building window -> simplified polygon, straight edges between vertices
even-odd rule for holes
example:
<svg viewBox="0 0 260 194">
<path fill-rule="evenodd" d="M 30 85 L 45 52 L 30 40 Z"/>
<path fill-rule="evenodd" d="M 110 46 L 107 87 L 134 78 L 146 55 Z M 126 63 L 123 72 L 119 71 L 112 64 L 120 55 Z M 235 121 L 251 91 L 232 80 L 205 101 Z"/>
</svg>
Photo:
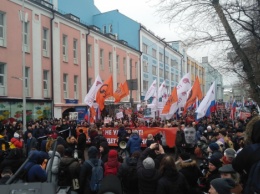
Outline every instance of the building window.
<svg viewBox="0 0 260 194">
<path fill-rule="evenodd" d="M 156 66 L 152 66 L 152 73 L 153 75 L 157 75 L 157 67 Z"/>
<path fill-rule="evenodd" d="M 78 76 L 74 76 L 74 99 L 78 99 Z"/>
<path fill-rule="evenodd" d="M 24 51 L 26 52 L 30 52 L 30 43 L 29 28 L 29 22 L 24 22 Z"/>
<path fill-rule="evenodd" d="M 117 73 L 119 73 L 119 69 L 120 71 L 119 66 L 119 55 L 117 55 L 116 58 L 116 63 Z"/>
<path fill-rule="evenodd" d="M 178 82 L 179 81 L 179 77 L 177 73 L 175 76 L 175 82 Z"/>
<path fill-rule="evenodd" d="M 138 76 L 138 63 L 136 61 L 135 65 L 136 75 L 136 79 Z"/>
<path fill-rule="evenodd" d="M 156 59 L 156 50 L 154 49 L 152 49 L 152 57 Z"/>
<path fill-rule="evenodd" d="M 109 71 L 112 72 L 113 72 L 113 65 L 112 60 L 113 62 L 112 58 L 112 54 L 113 53 L 109 52 Z"/>
<path fill-rule="evenodd" d="M 169 59 L 166 55 L 165 58 L 165 64 L 169 64 Z"/>
<path fill-rule="evenodd" d="M 0 12 L 0 13 L 0 46 L 6 46 L 6 16 L 5 18 L 6 14 L 2 12 Z"/>
<path fill-rule="evenodd" d="M 187 73 L 191 72 L 190 71 L 190 64 L 187 64 Z"/>
<path fill-rule="evenodd" d="M 104 50 L 102 49 L 100 49 L 100 70 L 104 70 Z"/>
<path fill-rule="evenodd" d="M 73 39 L 73 58 L 74 64 L 78 64 L 78 40 L 77 39 Z"/>
<path fill-rule="evenodd" d="M 159 71 L 159 76 L 162 77 L 163 77 L 163 69 L 160 68 Z"/>
<path fill-rule="evenodd" d="M 171 81 L 174 81 L 174 73 L 171 73 Z"/>
<path fill-rule="evenodd" d="M 146 91 L 148 90 L 148 81 L 143 80 L 143 90 Z"/>
<path fill-rule="evenodd" d="M 167 71 L 165 71 L 165 79 L 169 79 L 169 72 Z"/>
<path fill-rule="evenodd" d="M 148 72 L 148 62 L 147 61 L 143 61 L 143 72 Z"/>
<path fill-rule="evenodd" d="M 88 45 L 88 67 L 91 67 L 92 65 L 92 45 Z"/>
<path fill-rule="evenodd" d="M 88 84 L 87 82 L 88 86 L 88 92 L 90 88 L 91 88 L 92 84 L 92 78 L 88 78 Z"/>
<path fill-rule="evenodd" d="M 6 94 L 6 86 L 7 88 L 6 79 L 6 65 L 2 63 L 0 63 L 0 96 L 5 96 Z"/>
<path fill-rule="evenodd" d="M 106 30 L 106 25 L 104 25 L 103 28 L 103 33 L 106 34 L 107 33 Z"/>
<path fill-rule="evenodd" d="M 111 23 L 109 26 L 109 33 L 113 33 L 113 27 Z"/>
<path fill-rule="evenodd" d="M 126 58 L 123 58 L 123 63 L 124 71 L 124 75 L 127 75 L 127 65 Z"/>
<path fill-rule="evenodd" d="M 68 62 L 68 36 L 67 35 L 63 35 L 62 46 L 63 44 L 63 52 L 62 50 L 63 54 L 63 60 L 64 62 Z"/>
<path fill-rule="evenodd" d="M 149 53 L 148 52 L 148 46 L 147 45 L 143 43 L 142 46 L 142 52 L 145 54 Z"/>
<path fill-rule="evenodd" d="M 159 53 L 159 61 L 162 62 L 163 62 L 163 54 L 161 53 Z"/>
<path fill-rule="evenodd" d="M 46 98 L 50 97 L 49 94 L 49 71 L 45 70 L 43 72 L 43 86 L 44 98 Z"/>
<path fill-rule="evenodd" d="M 48 45 L 49 41 L 48 42 L 49 38 L 49 30 L 47 28 L 43 28 L 43 42 L 42 44 L 43 48 L 42 46 L 43 51 L 43 55 L 44 57 L 48 57 L 49 55 L 48 56 L 49 52 L 48 54 L 49 48 L 48 50 L 49 46 L 49 43 Z"/>
<path fill-rule="evenodd" d="M 68 98 L 68 74 L 63 74 L 63 86 L 64 98 Z"/>
<path fill-rule="evenodd" d="M 30 95 L 30 68 L 29 67 L 25 67 L 25 86 L 26 96 L 29 97 Z"/>
</svg>

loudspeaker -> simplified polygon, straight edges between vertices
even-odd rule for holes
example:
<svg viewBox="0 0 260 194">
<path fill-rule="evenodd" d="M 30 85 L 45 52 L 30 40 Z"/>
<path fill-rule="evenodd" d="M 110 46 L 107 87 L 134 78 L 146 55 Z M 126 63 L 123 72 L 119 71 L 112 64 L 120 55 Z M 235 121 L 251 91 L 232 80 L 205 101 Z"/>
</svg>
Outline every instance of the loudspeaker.
<svg viewBox="0 0 260 194">
<path fill-rule="evenodd" d="M 127 143 L 124 141 L 122 141 L 119 143 L 119 147 L 122 149 L 126 149 Z"/>
</svg>

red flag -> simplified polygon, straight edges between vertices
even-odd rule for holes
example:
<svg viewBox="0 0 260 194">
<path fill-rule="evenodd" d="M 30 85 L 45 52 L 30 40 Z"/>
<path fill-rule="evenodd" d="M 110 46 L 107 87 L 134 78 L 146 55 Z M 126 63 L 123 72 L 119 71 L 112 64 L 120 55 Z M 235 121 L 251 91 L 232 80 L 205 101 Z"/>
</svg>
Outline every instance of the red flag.
<svg viewBox="0 0 260 194">
<path fill-rule="evenodd" d="M 108 80 L 105 81 L 98 91 L 96 95 L 96 101 L 99 105 L 100 110 L 102 111 L 104 108 L 104 102 L 106 98 L 113 96 L 113 80 L 111 75 Z"/>
</svg>

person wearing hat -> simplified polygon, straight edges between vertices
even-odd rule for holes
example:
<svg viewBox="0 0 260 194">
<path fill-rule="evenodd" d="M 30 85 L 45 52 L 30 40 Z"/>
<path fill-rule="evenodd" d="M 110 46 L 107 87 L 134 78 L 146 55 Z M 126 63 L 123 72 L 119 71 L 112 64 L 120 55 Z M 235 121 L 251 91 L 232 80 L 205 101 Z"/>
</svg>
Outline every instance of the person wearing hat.
<svg viewBox="0 0 260 194">
<path fill-rule="evenodd" d="M 218 170 L 222 165 L 222 163 L 219 158 L 217 158 L 213 156 L 209 160 L 208 168 L 208 172 L 206 174 L 204 178 L 205 180 L 204 192 L 207 192 L 208 191 L 210 187 L 210 183 L 213 179 L 220 178 L 220 174 Z"/>
<path fill-rule="evenodd" d="M 210 189 L 208 190 L 209 194 L 231 194 L 231 190 L 235 185 L 234 181 L 231 179 L 226 179 L 228 178 L 222 179 L 223 178 L 219 178 L 212 180 L 210 183 Z"/>
<path fill-rule="evenodd" d="M 130 156 L 133 152 L 137 151 L 141 151 L 141 148 L 142 140 L 139 135 L 138 132 L 138 130 L 134 130 L 133 129 L 132 134 L 127 143 L 127 147 L 125 147 L 129 150 L 130 154 Z"/>
<path fill-rule="evenodd" d="M 121 164 L 118 160 L 118 152 L 115 150 L 113 149 L 109 151 L 108 156 L 108 160 L 104 165 L 104 176 L 111 175 L 117 175 L 118 170 Z"/>
<path fill-rule="evenodd" d="M 231 148 L 227 148 L 224 152 L 224 156 L 222 157 L 223 165 L 230 164 L 232 164 L 233 159 L 236 157 L 236 152 L 235 150 Z"/>
<path fill-rule="evenodd" d="M 260 116 L 255 116 L 247 123 L 245 131 L 245 146 L 237 155 L 232 162 L 232 165 L 235 170 L 241 175 L 245 174 L 245 172 L 248 176 L 251 168 L 254 163 L 260 160 Z M 244 186 L 245 190 L 247 189 L 247 183 L 248 177 L 246 176 L 241 176 L 241 181 Z"/>
<path fill-rule="evenodd" d="M 17 131 L 16 133 L 15 131 L 13 138 L 12 137 L 10 141 L 14 146 L 14 148 L 22 149 L 23 147 L 23 143 L 22 139 Z"/>
<path fill-rule="evenodd" d="M 210 143 L 207 150 L 209 154 L 209 158 L 214 157 L 219 158 L 217 159 L 221 159 L 223 156 L 221 152 L 220 151 L 220 146 L 216 143 Z"/>
<path fill-rule="evenodd" d="M 179 172 L 183 174 L 187 181 L 190 187 L 190 192 L 195 194 L 196 193 L 200 193 L 198 192 L 199 188 L 198 183 L 198 179 L 203 176 L 202 172 L 199 169 L 195 160 L 192 160 L 189 153 L 185 153 L 185 152 L 180 154 L 180 168 Z"/>
<path fill-rule="evenodd" d="M 4 185 L 9 179 L 13 174 L 12 169 L 9 167 L 5 167 L 2 172 L 1 175 L 0 181 L 0 185 Z"/>
<path fill-rule="evenodd" d="M 153 143 L 141 153 L 141 155 L 138 160 L 137 165 L 137 174 L 139 182 L 139 193 L 146 194 L 155 194 L 156 190 L 157 182 L 159 180 L 160 176 L 159 172 L 155 167 L 155 161 L 154 161 L 156 158 L 149 157 L 147 156 L 154 155 L 155 150 L 157 147 L 158 146 L 157 143 Z M 164 152 L 162 146 L 159 145 L 159 149 L 160 155 L 164 155 Z"/>
<path fill-rule="evenodd" d="M 231 164 L 226 164 L 228 165 L 225 165 L 219 168 L 219 170 L 221 178 L 228 178 L 232 179 L 235 183 L 234 189 L 233 187 L 231 190 L 232 194 L 242 194 L 242 189 L 243 191 L 242 185 L 240 183 L 240 177 L 238 173 L 234 170 Z"/>
</svg>

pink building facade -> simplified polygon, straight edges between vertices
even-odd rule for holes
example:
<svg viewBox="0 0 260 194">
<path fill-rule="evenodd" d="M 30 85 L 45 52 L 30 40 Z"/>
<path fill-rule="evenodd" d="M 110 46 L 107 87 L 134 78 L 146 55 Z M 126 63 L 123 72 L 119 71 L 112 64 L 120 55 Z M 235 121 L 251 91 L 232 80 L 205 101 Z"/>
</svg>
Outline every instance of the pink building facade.
<svg viewBox="0 0 260 194">
<path fill-rule="evenodd" d="M 42 4 L 35 1 L 25 1 L 25 12 L 24 33 L 22 33 L 22 22 L 19 16 L 22 9 L 22 1 L 18 0 L 2 0 L 0 10 L 0 120 L 11 118 L 22 120 L 22 99 L 23 91 L 22 80 L 26 79 L 26 110 L 27 120 L 53 117 L 57 118 L 61 118 L 69 112 L 78 112 L 86 109 L 84 102 L 84 98 L 98 74 L 105 81 L 111 74 L 113 77 L 114 92 L 118 84 L 123 82 L 130 78 L 140 80 L 140 52 L 120 42 L 92 29 L 87 26 L 82 24 L 78 18 L 72 15 L 64 15 L 53 10 L 51 4 Z M 22 35 L 24 35 L 25 63 L 25 76 L 22 71 L 23 56 L 22 58 Z M 131 92 L 136 103 L 140 101 L 139 90 Z M 122 101 L 129 102 L 129 97 L 125 97 Z M 113 104 L 113 97 L 107 100 Z"/>
</svg>

